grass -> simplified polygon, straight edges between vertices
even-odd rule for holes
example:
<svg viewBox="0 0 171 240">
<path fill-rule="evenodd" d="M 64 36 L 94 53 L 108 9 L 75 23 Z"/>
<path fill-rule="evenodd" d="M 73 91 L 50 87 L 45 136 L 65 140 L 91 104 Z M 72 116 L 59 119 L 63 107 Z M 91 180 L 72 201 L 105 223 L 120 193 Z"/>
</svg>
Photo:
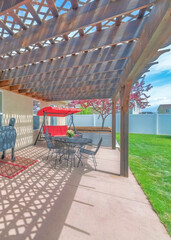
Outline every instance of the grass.
<svg viewBox="0 0 171 240">
<path fill-rule="evenodd" d="M 165 226 L 169 234 L 171 235 L 171 136 L 154 135 L 136 134 L 129 134 L 129 165 L 131 170 L 144 191 L 161 221 Z M 117 134 L 117 139 L 119 142 L 119 134 Z"/>
</svg>

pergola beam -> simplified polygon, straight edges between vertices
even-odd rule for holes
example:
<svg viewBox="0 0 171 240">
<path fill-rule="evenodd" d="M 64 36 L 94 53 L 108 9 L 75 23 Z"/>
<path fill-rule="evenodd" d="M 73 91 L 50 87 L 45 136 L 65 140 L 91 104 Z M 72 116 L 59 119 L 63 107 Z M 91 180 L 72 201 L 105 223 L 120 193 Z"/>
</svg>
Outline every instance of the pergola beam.
<svg viewBox="0 0 171 240">
<path fill-rule="evenodd" d="M 85 94 L 89 94 L 95 90 L 95 91 L 100 92 L 106 90 L 106 91 L 110 91 L 115 88 L 115 84 L 110 84 L 108 85 L 104 84 L 100 84 L 101 88 L 103 88 L 103 90 L 101 89 L 97 89 L 96 86 L 88 86 L 77 87 L 76 93 L 82 94 L 84 96 Z M 62 89 L 55 91 L 51 92 L 53 91 L 38 91 L 36 89 L 36 92 L 40 93 L 45 96 L 50 94 L 52 96 L 56 94 L 57 92 L 61 90 Z M 64 95 L 65 97 L 65 95 L 74 93 L 75 95 L 75 88 L 69 88 L 71 89 L 62 90 L 64 91 L 60 92 L 60 95 Z M 31 89 L 31 91 L 35 91 L 35 89 Z M 93 89 L 91 88 L 93 87 Z"/>
<path fill-rule="evenodd" d="M 27 27 L 21 20 L 19 16 L 15 13 L 14 12 L 12 9 L 9 13 L 11 17 L 12 15 L 12 19 L 13 18 L 15 23 L 16 23 L 20 26 L 21 26 L 22 29 L 25 30 L 27 29 Z"/>
<path fill-rule="evenodd" d="M 103 79 L 105 80 L 88 81 L 78 82 L 74 84 L 73 83 L 69 84 L 68 83 L 64 84 L 51 84 L 44 86 L 33 87 L 34 91 L 37 91 L 53 93 L 53 92 L 58 90 L 63 91 L 69 90 L 73 88 L 85 87 L 89 86 L 91 87 L 95 86 L 98 90 L 99 87 L 100 89 L 102 85 L 106 86 L 111 84 L 111 85 L 115 84 L 116 85 L 119 79 Z M 28 89 L 28 86 L 27 87 Z"/>
<path fill-rule="evenodd" d="M 1 28 L 6 30 L 10 35 L 14 35 L 13 31 L 1 20 L 0 21 L 0 26 Z M 2 39 L 1 42 L 3 41 Z"/>
<path fill-rule="evenodd" d="M 62 89 L 66 89 L 72 87 L 78 88 L 77 87 L 90 85 L 91 86 L 97 85 L 101 83 L 117 83 L 119 80 L 119 78 L 107 78 L 105 79 L 101 79 L 95 80 L 93 81 L 88 79 L 85 81 L 76 81 L 71 83 L 68 81 L 60 83 L 56 82 L 49 83 L 49 85 L 47 82 L 46 86 L 44 85 L 34 86 L 30 88 L 40 89 L 38 90 L 45 89 L 51 89 L 52 91 L 56 89 L 57 90 Z M 29 85 L 26 86 L 29 87 Z M 98 89 L 98 86 L 97 87 Z"/>
<path fill-rule="evenodd" d="M 81 99 L 85 99 L 102 98 L 110 98 L 112 95 L 113 90 L 114 92 L 114 88 L 110 89 L 105 89 L 98 91 L 96 89 L 86 92 L 88 91 L 79 92 L 81 91 L 76 92 L 76 95 L 75 92 L 63 94 L 57 94 L 57 93 L 52 95 L 52 94 L 47 95 L 49 94 L 41 95 L 47 99 L 50 98 L 53 100 L 68 100 Z"/>
<path fill-rule="evenodd" d="M 4 87 L 5 86 L 10 86 L 11 82 L 11 80 L 6 80 L 8 81 L 0 81 L 0 88 Z"/>
<path fill-rule="evenodd" d="M 40 73 L 49 72 L 57 70 L 68 69 L 73 67 L 82 66 L 87 66 L 99 63 L 102 63 L 112 61 L 117 61 L 122 60 L 128 58 L 131 54 L 135 45 L 135 43 L 128 43 L 123 45 L 113 46 L 108 48 L 97 50 L 91 52 L 85 53 L 81 53 L 81 54 L 63 58 L 63 59 L 50 60 L 47 62 L 38 63 L 38 64 L 29 65 L 25 67 L 21 67 L 16 69 L 8 70 L 3 71 L 1 75 L 0 80 L 15 78 L 24 76 L 23 77 L 31 75 L 40 74 Z"/>
<path fill-rule="evenodd" d="M 38 87 L 44 83 L 44 85 L 51 84 L 64 84 L 69 82 L 73 82 L 73 84 L 77 83 L 78 82 L 87 81 L 87 79 L 92 81 L 99 80 L 103 80 L 111 78 L 119 78 L 121 73 L 121 71 L 110 71 L 108 72 L 101 73 L 87 74 L 83 75 L 79 77 L 57 78 L 59 77 L 57 75 L 55 76 L 52 74 L 47 73 L 38 75 L 30 76 L 22 78 L 18 78 L 11 80 L 10 79 L 12 85 L 19 84 L 25 84 L 25 86 L 29 88 Z M 8 81 L 10 80 L 5 80 Z"/>
<path fill-rule="evenodd" d="M 58 11 L 53 0 L 46 0 L 47 3 L 49 8 L 52 13 L 54 17 L 58 17 Z"/>
<path fill-rule="evenodd" d="M 121 77 L 119 84 L 114 93 L 113 98 L 115 98 L 121 86 L 122 86 L 126 83 L 125 82 L 129 83 L 130 82 L 131 84 L 137 80 L 137 76 L 141 73 L 148 63 L 155 57 L 157 52 L 167 40 L 171 34 L 171 28 L 167 27 L 170 25 L 171 21 L 171 1 L 169 0 L 158 0 L 153 8 L 149 17 L 147 20 L 139 40 L 136 45 L 130 58 L 126 66 L 123 74 Z"/>
<path fill-rule="evenodd" d="M 82 7 L 80 7 L 76 10 L 72 10 L 68 13 L 58 17 L 42 23 L 40 27 L 39 25 L 30 27 L 27 31 L 20 31 L 20 35 L 17 34 L 13 37 L 8 37 L 2 40 L 1 44 L 0 55 L 16 50 L 20 48 L 28 47 L 30 45 L 40 42 L 72 32 L 90 25 L 94 25 L 102 21 L 108 20 L 108 19 L 117 17 L 121 15 L 124 15 L 136 10 L 144 8 L 148 6 L 151 6 L 154 1 L 152 0 L 139 0 L 137 3 L 137 0 L 126 0 L 114 1 L 106 0 L 98 1 L 96 0 Z"/>
<path fill-rule="evenodd" d="M 32 0 L 11 0 L 9 1 L 5 0 L 1 0 L 0 3 L 0 16 L 3 15 L 11 10 L 18 8 L 20 6 L 21 6 L 26 3 Z"/>
<path fill-rule="evenodd" d="M 125 60 L 120 60 L 118 61 L 112 61 L 108 62 L 100 63 L 95 64 L 82 67 L 83 66 L 73 68 L 60 70 L 52 72 L 48 72 L 45 74 L 39 74 L 30 76 L 30 80 L 31 78 L 35 81 L 33 82 L 36 83 L 36 80 L 33 79 L 38 79 L 39 83 L 41 78 L 45 81 L 47 74 L 48 76 L 49 74 L 48 79 L 52 79 L 56 78 L 61 79 L 62 82 L 64 78 L 76 77 L 80 77 L 86 75 L 98 73 L 102 73 L 114 71 L 112 72 L 123 70 L 126 62 Z M 13 81 L 23 84 L 25 78 L 23 77 L 22 77 L 18 79 L 20 81 L 17 81 L 16 79 Z M 27 80 L 27 82 L 29 78 L 28 76 Z M 9 77 L 8 79 L 5 80 L 9 80 Z"/>
<path fill-rule="evenodd" d="M 122 24 L 118 27 L 114 26 L 102 31 L 89 34 L 84 37 L 80 37 L 74 38 L 64 42 L 60 43 L 53 44 L 44 48 L 34 50 L 30 52 L 26 52 L 16 56 L 12 58 L 8 58 L 0 61 L 0 69 L 8 69 L 12 67 L 21 66 L 27 64 L 41 61 L 45 60 L 59 57 L 63 57 L 74 53 L 78 53 L 91 50 L 98 48 L 109 46 L 130 41 L 133 41 L 138 39 L 144 24 L 144 20 L 136 20 L 131 22 Z"/>
<path fill-rule="evenodd" d="M 43 23 L 42 22 L 39 16 L 30 2 L 32 1 L 27 1 L 27 3 L 25 4 L 27 8 L 33 17 L 35 21 L 39 24 Z"/>
<path fill-rule="evenodd" d="M 77 9 L 78 7 L 78 1 L 76 0 L 70 0 L 71 4 L 73 9 Z"/>
</svg>

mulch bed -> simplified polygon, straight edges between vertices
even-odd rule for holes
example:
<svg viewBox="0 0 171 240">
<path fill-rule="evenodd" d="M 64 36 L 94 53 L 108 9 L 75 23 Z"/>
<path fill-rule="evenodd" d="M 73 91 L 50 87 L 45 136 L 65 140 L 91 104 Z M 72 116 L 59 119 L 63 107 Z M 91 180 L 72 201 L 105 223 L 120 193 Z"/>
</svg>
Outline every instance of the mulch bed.
<svg viewBox="0 0 171 240">
<path fill-rule="evenodd" d="M 32 159 L 16 156 L 16 158 L 15 162 L 11 162 L 11 158 L 9 154 L 5 159 L 1 160 L 0 161 L 0 176 L 2 176 L 11 179 L 20 173 L 25 170 L 30 166 L 39 161 L 37 160 Z"/>
</svg>

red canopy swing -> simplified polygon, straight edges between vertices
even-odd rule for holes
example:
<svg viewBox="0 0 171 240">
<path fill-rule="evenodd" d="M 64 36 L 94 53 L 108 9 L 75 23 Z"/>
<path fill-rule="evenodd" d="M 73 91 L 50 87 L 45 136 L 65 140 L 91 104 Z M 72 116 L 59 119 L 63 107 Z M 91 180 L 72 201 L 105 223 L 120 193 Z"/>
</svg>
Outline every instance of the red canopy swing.
<svg viewBox="0 0 171 240">
<path fill-rule="evenodd" d="M 38 134 L 37 139 L 36 137 L 35 146 L 39 138 L 42 130 L 42 128 L 44 133 L 47 131 L 52 137 L 57 136 L 65 136 L 68 129 L 67 125 L 59 126 L 46 126 L 45 122 L 45 118 L 46 116 L 55 117 L 65 117 L 71 115 L 69 128 L 72 124 L 74 128 L 75 133 L 76 131 L 73 120 L 73 114 L 77 113 L 82 111 L 82 109 L 72 108 L 63 108 L 53 107 L 49 106 L 41 109 L 37 112 L 37 116 L 43 116 L 43 122 Z"/>
</svg>

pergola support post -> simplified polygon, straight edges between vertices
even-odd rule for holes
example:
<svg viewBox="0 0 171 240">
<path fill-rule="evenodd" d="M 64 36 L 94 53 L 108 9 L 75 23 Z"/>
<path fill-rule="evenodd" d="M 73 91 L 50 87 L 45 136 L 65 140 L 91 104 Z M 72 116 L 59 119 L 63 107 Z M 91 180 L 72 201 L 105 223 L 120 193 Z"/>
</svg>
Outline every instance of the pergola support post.
<svg viewBox="0 0 171 240">
<path fill-rule="evenodd" d="M 120 96 L 121 105 L 121 109 L 120 128 L 120 175 L 126 177 L 128 177 L 128 135 L 129 129 L 128 131 L 129 121 L 129 101 L 130 87 L 126 86 L 122 86 L 124 87 L 121 87 Z"/>
<path fill-rule="evenodd" d="M 116 101 L 114 100 L 112 100 L 112 149 L 116 149 Z"/>
</svg>

